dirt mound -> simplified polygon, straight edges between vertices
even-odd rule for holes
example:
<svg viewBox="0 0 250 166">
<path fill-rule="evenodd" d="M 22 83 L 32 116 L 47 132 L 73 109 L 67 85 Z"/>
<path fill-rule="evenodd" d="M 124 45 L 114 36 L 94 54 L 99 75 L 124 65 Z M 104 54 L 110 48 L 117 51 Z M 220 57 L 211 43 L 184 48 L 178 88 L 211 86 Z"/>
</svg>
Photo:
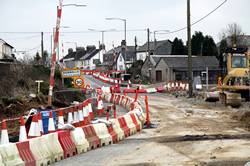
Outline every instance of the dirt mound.
<svg viewBox="0 0 250 166">
<path fill-rule="evenodd" d="M 47 101 L 45 96 L 41 94 L 39 94 L 34 98 L 28 97 L 24 97 L 2 98 L 0 100 L 0 120 L 7 118 L 11 118 L 18 117 L 25 114 L 28 111 L 32 108 L 36 108 L 41 107 L 46 105 L 46 101 Z"/>
<path fill-rule="evenodd" d="M 248 130 L 250 130 L 250 110 L 244 110 L 246 109 L 238 111 L 233 114 L 232 119 L 233 119 L 237 120 L 241 122 L 242 126 Z"/>
</svg>

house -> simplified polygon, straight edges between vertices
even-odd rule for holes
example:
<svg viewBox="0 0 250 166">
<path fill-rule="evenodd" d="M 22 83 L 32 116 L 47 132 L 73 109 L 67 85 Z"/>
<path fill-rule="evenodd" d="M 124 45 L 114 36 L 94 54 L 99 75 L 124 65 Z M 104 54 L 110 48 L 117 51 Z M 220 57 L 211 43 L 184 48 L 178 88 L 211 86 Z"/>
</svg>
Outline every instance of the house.
<svg viewBox="0 0 250 166">
<path fill-rule="evenodd" d="M 125 52 L 125 48 L 121 46 L 119 46 L 110 50 L 104 54 L 103 55 L 103 65 L 109 70 L 114 70 L 121 69 L 125 70 L 125 68 L 129 68 L 132 64 L 132 63 L 136 61 L 135 47 L 133 46 L 127 46 L 127 50 Z"/>
<path fill-rule="evenodd" d="M 9 44 L 2 39 L 0 39 L 0 60 L 3 61 L 13 61 L 14 59 L 12 52 L 12 51 L 14 47 Z"/>
<path fill-rule="evenodd" d="M 152 57 L 154 63 L 152 65 L 151 63 L 151 68 L 145 67 L 149 64 L 144 64 L 142 68 L 142 72 L 143 70 L 148 70 L 148 72 L 143 72 L 145 75 L 145 73 L 149 75 L 150 73 L 150 77 L 152 81 L 152 82 L 173 81 L 188 81 L 188 56 L 186 55 L 166 55 L 164 56 Z M 193 77 L 201 77 L 204 75 L 202 74 L 206 72 L 206 69 L 208 69 L 209 82 L 212 83 L 216 83 L 217 78 L 220 71 L 219 66 L 219 62 L 216 58 L 215 56 L 192 56 L 192 63 Z"/>
<path fill-rule="evenodd" d="M 96 69 L 96 64 L 100 64 L 101 63 L 100 58 L 100 54 L 99 56 L 100 50 L 98 49 L 96 49 L 96 47 L 92 45 L 86 47 L 86 51 L 84 47 L 77 47 L 75 52 L 74 50 L 70 48 L 68 51 L 68 54 L 62 59 L 60 61 L 66 69 L 67 68 L 76 68 L 93 70 Z"/>
<path fill-rule="evenodd" d="M 149 42 L 150 55 L 151 54 L 158 55 L 170 55 L 172 50 L 172 42 L 169 40 L 161 40 L 163 41 L 159 41 Z M 144 61 L 146 59 L 148 50 L 148 42 L 145 43 L 145 44 L 139 47 L 138 47 L 136 55 L 136 59 L 138 60 L 142 60 Z"/>
<path fill-rule="evenodd" d="M 68 53 L 64 58 L 59 61 L 62 62 L 64 67 L 67 68 L 79 68 L 81 67 L 83 63 L 80 60 L 80 58 L 84 56 L 86 53 L 85 48 L 83 47 L 78 47 L 77 46 L 76 51 L 75 50 L 74 52 L 72 48 L 68 49 Z"/>
<path fill-rule="evenodd" d="M 95 46 L 88 46 L 87 49 L 86 54 L 82 57 L 80 59 L 81 63 L 82 62 L 84 63 L 79 67 L 81 68 L 89 70 L 95 70 L 98 64 L 101 64 L 100 57 L 100 51 L 98 48 L 97 50 Z"/>
<path fill-rule="evenodd" d="M 141 72 L 142 76 L 146 77 L 151 78 L 155 78 L 155 68 L 159 61 L 162 57 L 166 57 L 168 55 L 150 55 L 150 56 L 146 58 L 141 69 Z M 154 80 L 156 79 L 152 79 Z"/>
</svg>

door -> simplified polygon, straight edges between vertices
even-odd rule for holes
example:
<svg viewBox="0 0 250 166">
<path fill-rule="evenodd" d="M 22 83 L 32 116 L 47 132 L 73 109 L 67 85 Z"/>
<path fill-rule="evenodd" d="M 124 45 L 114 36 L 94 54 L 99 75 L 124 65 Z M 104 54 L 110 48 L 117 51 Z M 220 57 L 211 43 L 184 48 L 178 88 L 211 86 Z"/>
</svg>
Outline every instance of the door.
<svg viewBox="0 0 250 166">
<path fill-rule="evenodd" d="M 161 70 L 157 70 L 156 73 L 156 80 L 157 82 L 161 82 L 162 80 L 162 71 Z"/>
</svg>

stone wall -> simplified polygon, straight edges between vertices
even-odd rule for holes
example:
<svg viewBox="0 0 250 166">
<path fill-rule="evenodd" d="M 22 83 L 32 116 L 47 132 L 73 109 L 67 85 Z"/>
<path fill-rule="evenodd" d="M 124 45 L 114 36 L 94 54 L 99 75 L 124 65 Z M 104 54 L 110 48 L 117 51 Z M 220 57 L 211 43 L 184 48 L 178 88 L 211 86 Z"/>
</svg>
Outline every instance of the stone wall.
<svg viewBox="0 0 250 166">
<path fill-rule="evenodd" d="M 26 77 L 27 77 L 26 73 L 31 70 L 31 66 L 24 65 L 12 63 L 0 63 L 0 97 L 7 96 L 5 97 L 15 96 L 18 89 L 23 88 L 27 88 L 25 81 Z"/>
</svg>

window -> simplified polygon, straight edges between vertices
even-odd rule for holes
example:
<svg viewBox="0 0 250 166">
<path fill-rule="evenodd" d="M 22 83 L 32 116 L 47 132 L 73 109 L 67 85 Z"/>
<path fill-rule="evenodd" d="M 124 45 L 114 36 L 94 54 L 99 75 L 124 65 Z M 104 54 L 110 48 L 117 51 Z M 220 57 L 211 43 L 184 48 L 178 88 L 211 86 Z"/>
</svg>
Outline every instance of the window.
<svg viewBox="0 0 250 166">
<path fill-rule="evenodd" d="M 236 54 L 232 56 L 232 68 L 246 68 L 247 66 L 247 60 L 245 54 Z"/>
</svg>

